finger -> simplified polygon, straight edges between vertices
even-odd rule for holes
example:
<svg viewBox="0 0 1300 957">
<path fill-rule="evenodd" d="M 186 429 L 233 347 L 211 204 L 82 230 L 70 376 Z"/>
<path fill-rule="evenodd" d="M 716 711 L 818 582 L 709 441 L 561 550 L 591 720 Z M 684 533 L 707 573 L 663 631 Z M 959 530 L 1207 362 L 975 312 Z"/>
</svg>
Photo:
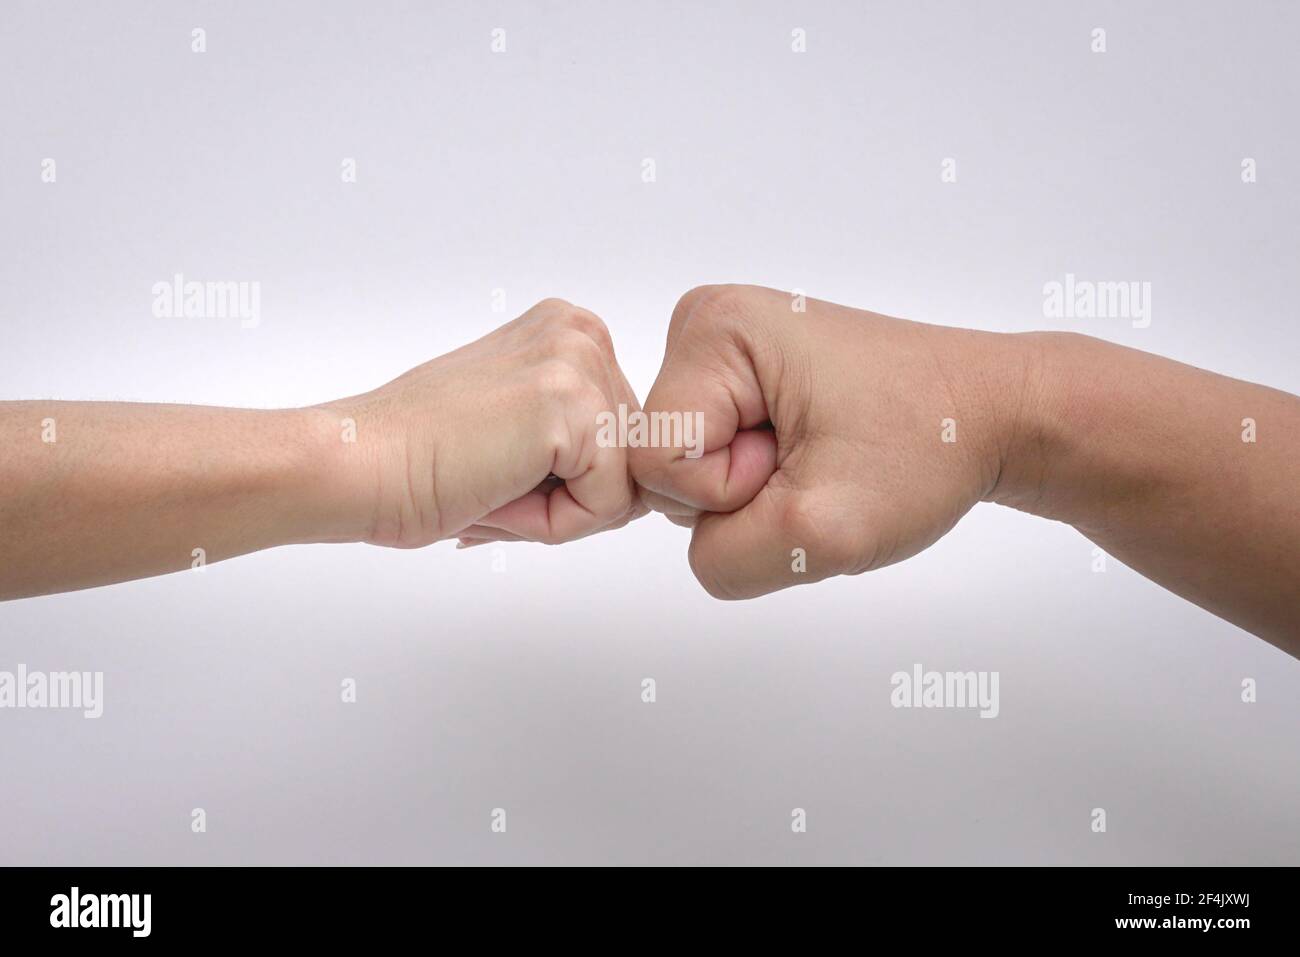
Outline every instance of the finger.
<svg viewBox="0 0 1300 957">
<path fill-rule="evenodd" d="M 539 539 L 529 538 L 499 529 L 481 525 L 476 525 L 462 533 L 461 541 L 476 544 L 505 541 L 539 541 Z M 614 522 L 591 531 L 581 537 L 620 529 L 649 513 L 647 509 L 638 503 L 625 514 Z M 470 547 L 467 543 L 464 547 Z"/>
<path fill-rule="evenodd" d="M 697 519 L 688 552 L 688 559 L 693 573 L 708 593 L 715 598 L 733 600 L 756 597 L 780 587 L 784 552 L 775 540 L 776 510 L 773 493 L 763 490 L 744 508 L 731 513 L 704 513 Z"/>
<path fill-rule="evenodd" d="M 642 487 L 638 486 L 639 499 L 647 509 L 672 517 L 677 517 L 693 519 L 700 513 L 699 509 Z"/>
<path fill-rule="evenodd" d="M 693 459 L 684 455 L 660 456 L 660 465 L 649 467 L 642 465 L 636 474 L 638 483 L 665 499 L 678 501 L 679 505 L 697 511 L 730 512 L 748 503 L 768 481 L 777 469 L 777 448 L 775 434 L 769 429 L 746 429 L 735 432 L 728 444 Z M 676 451 L 647 449 L 635 452 Z"/>
<path fill-rule="evenodd" d="M 483 540 L 516 541 L 537 541 L 538 539 L 529 538 L 491 526 L 479 523 L 462 533 L 467 536 Z M 637 501 L 622 515 L 611 523 L 592 530 L 588 534 L 592 534 L 619 529 L 647 514 L 649 510 Z"/>
<path fill-rule="evenodd" d="M 693 448 L 643 447 L 631 450 L 630 463 L 634 479 L 644 488 L 699 510 L 731 512 L 749 502 L 776 469 L 777 451 L 774 433 L 763 427 L 770 417 L 756 374 L 740 334 L 729 322 L 690 313 L 687 297 L 679 306 L 663 365 L 643 407 L 647 417 L 673 413 L 701 427 Z"/>
<path fill-rule="evenodd" d="M 570 475 L 557 471 L 566 480 L 564 487 L 552 491 L 549 500 L 549 536 L 552 541 L 569 541 L 598 531 L 625 515 L 634 506 L 633 487 L 627 473 L 627 449 L 616 447 L 598 447 L 592 457 L 590 466 L 580 474 Z"/>
<path fill-rule="evenodd" d="M 732 513 L 703 513 L 695 524 L 688 556 L 693 573 L 712 597 L 728 600 L 752 598 L 797 584 L 809 583 L 852 570 L 852 555 L 836 552 L 835 537 L 824 534 L 828 525 L 838 520 L 832 513 L 820 514 L 808 505 L 808 497 L 800 492 L 768 485 L 744 508 Z"/>
<path fill-rule="evenodd" d="M 553 543 L 569 541 L 598 531 L 629 517 L 639 503 L 634 502 L 627 472 L 625 449 L 596 447 L 588 467 L 568 476 L 562 463 L 557 463 L 557 476 L 566 480 L 563 484 L 548 490 L 536 489 L 490 513 L 480 523 L 512 532 L 525 540 Z"/>
<path fill-rule="evenodd" d="M 471 539 L 501 541 L 521 541 L 522 537 L 512 532 L 493 526 L 481 523 L 476 523 L 459 532 L 458 538 L 465 539 Z"/>
<path fill-rule="evenodd" d="M 637 502 L 625 515 L 612 523 L 595 530 L 591 534 L 596 534 L 619 529 L 648 514 L 648 510 Z"/>
</svg>

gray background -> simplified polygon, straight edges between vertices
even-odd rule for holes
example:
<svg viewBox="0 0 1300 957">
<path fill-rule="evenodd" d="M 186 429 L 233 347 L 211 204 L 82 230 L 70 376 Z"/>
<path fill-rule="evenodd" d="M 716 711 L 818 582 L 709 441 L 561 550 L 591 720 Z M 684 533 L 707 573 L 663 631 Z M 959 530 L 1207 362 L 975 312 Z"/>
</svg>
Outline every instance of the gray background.
<svg viewBox="0 0 1300 957">
<path fill-rule="evenodd" d="M 994 329 L 1071 328 L 1299 392 L 1295 286 L 1298 243 L 1297 7 L 1286 3 L 462 3 L 5 3 L 0 11 L 0 398 L 128 399 L 261 406 L 301 405 L 364 390 L 499 325 L 490 291 L 505 288 L 510 316 L 553 294 L 601 313 L 640 394 L 654 378 L 673 301 L 698 282 L 749 281 L 926 321 Z M 623 532 L 559 548 L 507 546 L 499 573 L 491 549 L 397 552 L 350 545 L 285 548 L 166 578 L 0 605 L 0 668 L 105 671 L 105 715 L 0 710 L 0 863 L 1300 863 L 1300 663 L 1119 566 L 1092 573 L 1092 545 L 1069 528 L 983 505 L 935 547 L 901 566 L 735 605 L 712 602 L 692 580 L 684 557 L 688 533 L 654 516 Z M 891 709 L 889 675 L 919 662 L 929 669 L 1000 671 L 1002 715 Z M 1041 286 L 1065 274 L 1153 283 L 1153 322 L 1044 320 Z M 261 281 L 262 323 L 152 318 L 150 285 L 179 271 L 191 278 Z M 490 833 L 491 808 L 508 809 L 508 833 Z M 1259 183 L 1241 183 L 1241 158 L 1258 160 Z M 1258 680 L 1259 703 L 1240 702 L 1242 678 Z M 1108 833 L 1090 832 L 1091 808 L 1108 810 Z M 940 183 L 942 158 L 958 160 L 958 183 Z M 358 183 L 340 182 L 342 158 L 357 158 Z M 808 833 L 791 833 L 791 808 L 807 809 Z M 507 29 L 507 53 L 489 52 L 492 28 Z M 358 703 L 339 702 L 343 678 L 357 679 Z M 58 183 L 40 182 L 42 158 L 57 159 Z M 792 28 L 807 29 L 808 52 L 790 52 Z M 658 703 L 639 700 L 645 676 L 658 680 Z M 207 810 L 208 833 L 190 832 L 193 807 Z M 207 29 L 207 53 L 190 52 L 193 27 Z M 1107 29 L 1107 53 L 1089 51 L 1096 26 Z M 642 158 L 656 159 L 658 182 L 641 182 Z"/>
</svg>

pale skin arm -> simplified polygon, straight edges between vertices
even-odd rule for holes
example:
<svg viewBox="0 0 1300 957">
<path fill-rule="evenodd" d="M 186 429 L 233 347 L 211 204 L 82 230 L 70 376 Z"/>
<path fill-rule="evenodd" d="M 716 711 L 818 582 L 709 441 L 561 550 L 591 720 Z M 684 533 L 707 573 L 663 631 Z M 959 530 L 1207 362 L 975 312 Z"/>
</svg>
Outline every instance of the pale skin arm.
<svg viewBox="0 0 1300 957">
<path fill-rule="evenodd" d="M 548 300 L 480 340 L 409 371 L 373 392 L 309 408 L 271 411 L 127 403 L 0 401 L 0 601 L 154 576 L 283 544 L 356 541 L 410 549 L 448 538 L 524 540 L 558 543 L 625 524 L 644 513 L 628 473 L 625 450 L 599 446 L 597 414 L 621 403 L 639 407 L 616 362 L 608 333 L 596 316 L 558 300 Z"/>
<path fill-rule="evenodd" d="M 337 421 L 319 409 L 264 411 L 188 406 L 123 403 L 0 402 L 0 600 L 107 584 L 179 570 L 278 545 L 319 541 L 360 541 L 367 533 L 369 519 L 362 499 L 348 486 L 350 448 L 341 442 Z"/>
</svg>

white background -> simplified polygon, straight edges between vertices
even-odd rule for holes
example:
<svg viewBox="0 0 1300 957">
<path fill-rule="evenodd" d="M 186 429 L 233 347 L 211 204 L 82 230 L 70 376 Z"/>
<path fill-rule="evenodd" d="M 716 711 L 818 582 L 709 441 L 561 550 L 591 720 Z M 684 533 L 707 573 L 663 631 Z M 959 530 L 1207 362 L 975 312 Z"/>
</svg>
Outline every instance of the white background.
<svg viewBox="0 0 1300 957">
<path fill-rule="evenodd" d="M 563 296 L 604 316 L 633 385 L 645 396 L 675 298 L 698 282 L 755 282 L 919 320 L 1006 331 L 1067 327 L 1294 392 L 1300 389 L 1294 289 L 1300 226 L 1295 5 L 1279 3 L 462 3 L 6 3 L 0 13 L 0 398 L 125 399 L 258 406 L 302 405 L 365 390 L 489 330 L 544 296 Z M 0 605 L 0 669 L 104 671 L 105 715 L 0 710 L 0 863 L 1300 863 L 1300 663 L 1111 562 L 1096 575 L 1091 544 L 1069 528 L 981 505 L 938 545 L 904 565 L 738 604 L 714 603 L 691 579 L 685 532 L 653 516 L 622 532 L 558 548 L 507 546 L 499 573 L 491 549 L 396 552 L 351 545 L 285 548 L 162 579 Z M 891 709 L 889 675 L 919 662 L 929 669 L 1000 671 L 1001 715 Z M 192 279 L 260 281 L 262 323 L 152 318 L 150 286 L 179 272 Z M 1152 283 L 1153 322 L 1044 320 L 1042 285 L 1065 276 Z M 1256 158 L 1259 182 L 1241 183 L 1241 158 Z M 642 678 L 657 679 L 658 703 L 641 703 Z M 207 53 L 190 52 L 192 28 L 207 29 Z M 508 810 L 507 833 L 489 831 L 494 807 Z M 808 833 L 790 832 L 794 807 L 807 809 Z M 358 182 L 340 182 L 343 158 L 356 158 Z M 957 160 L 958 182 L 939 181 L 944 157 Z M 1093 27 L 1107 30 L 1107 53 L 1091 53 Z M 493 288 L 506 290 L 508 316 L 491 311 Z M 57 183 L 40 182 L 43 158 L 57 160 Z M 1258 681 L 1258 703 L 1239 700 L 1246 677 Z M 807 30 L 807 53 L 791 52 L 792 29 Z M 340 703 L 340 681 L 351 677 L 359 701 Z M 1095 807 L 1107 809 L 1107 833 L 1089 829 Z M 506 29 L 506 53 L 489 51 L 494 27 Z M 208 833 L 191 833 L 191 809 L 202 807 Z M 645 157 L 656 160 L 657 182 L 641 182 Z"/>
</svg>

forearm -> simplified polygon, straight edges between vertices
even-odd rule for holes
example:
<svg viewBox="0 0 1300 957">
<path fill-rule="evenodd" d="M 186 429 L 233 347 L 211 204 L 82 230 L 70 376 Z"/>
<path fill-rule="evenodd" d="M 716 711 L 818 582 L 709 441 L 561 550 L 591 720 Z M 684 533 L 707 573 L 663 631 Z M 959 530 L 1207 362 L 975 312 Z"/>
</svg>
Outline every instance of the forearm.
<svg viewBox="0 0 1300 957">
<path fill-rule="evenodd" d="M 1123 562 L 1172 591 L 1299 656 L 1300 652 L 1300 399 L 1280 391 L 1218 375 L 1157 356 L 1081 336 L 1048 333 L 1017 337 L 1017 349 L 1028 357 L 1025 389 L 1017 399 L 1001 477 L 990 499 L 1068 523 Z"/>
<path fill-rule="evenodd" d="M 565 541 L 623 525 L 644 513 L 627 470 L 626 449 L 601 444 L 598 415 L 618 407 L 640 408 L 616 361 L 607 328 L 595 315 L 559 300 L 545 300 L 485 337 L 409 371 L 375 390 L 306 409 L 270 411 L 118 403 L 0 402 L 0 600 L 95 586 L 169 572 L 281 544 L 348 541 L 416 548 L 453 535 L 474 542 L 494 540 Z"/>
<path fill-rule="evenodd" d="M 355 448 L 342 441 L 340 424 L 317 409 L 268 411 L 168 405 L 31 401 L 0 403 L 0 600 L 112 583 L 181 569 L 281 544 L 359 540 L 367 534 L 367 505 L 357 493 Z"/>
</svg>

